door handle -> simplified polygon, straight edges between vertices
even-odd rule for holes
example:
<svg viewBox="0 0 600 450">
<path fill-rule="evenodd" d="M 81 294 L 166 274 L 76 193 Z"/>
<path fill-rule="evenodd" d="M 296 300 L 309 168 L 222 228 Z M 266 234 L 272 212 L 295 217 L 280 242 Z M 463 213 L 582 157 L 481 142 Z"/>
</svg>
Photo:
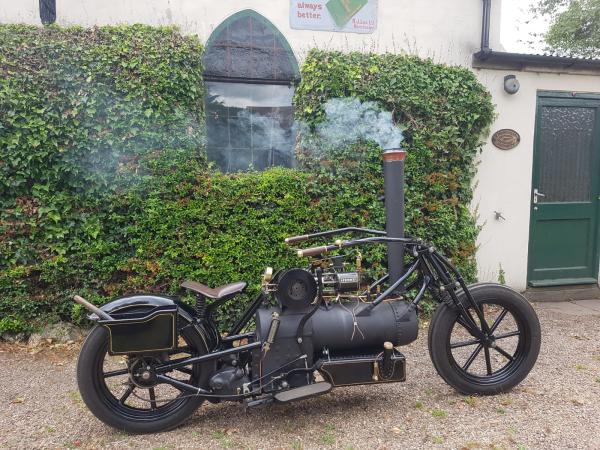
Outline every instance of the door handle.
<svg viewBox="0 0 600 450">
<path fill-rule="evenodd" d="M 538 188 L 534 188 L 533 193 L 533 203 L 536 204 L 538 203 L 538 197 L 546 197 L 546 194 L 539 192 Z"/>
</svg>

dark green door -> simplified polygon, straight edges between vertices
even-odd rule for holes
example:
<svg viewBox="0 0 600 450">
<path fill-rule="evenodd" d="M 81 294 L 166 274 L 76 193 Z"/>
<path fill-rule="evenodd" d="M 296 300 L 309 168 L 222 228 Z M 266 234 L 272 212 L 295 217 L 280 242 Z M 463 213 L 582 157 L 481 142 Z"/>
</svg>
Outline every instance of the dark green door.
<svg viewBox="0 0 600 450">
<path fill-rule="evenodd" d="M 597 283 L 598 271 L 598 224 L 600 137 L 600 96 L 581 94 L 549 93 L 545 92 L 538 95 L 533 171 L 528 274 L 529 285 L 542 286 Z"/>
</svg>

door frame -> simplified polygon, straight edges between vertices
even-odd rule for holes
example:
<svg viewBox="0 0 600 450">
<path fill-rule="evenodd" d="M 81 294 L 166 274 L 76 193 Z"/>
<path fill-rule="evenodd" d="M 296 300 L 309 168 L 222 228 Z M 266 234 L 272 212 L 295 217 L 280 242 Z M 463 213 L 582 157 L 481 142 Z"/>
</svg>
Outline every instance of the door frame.
<svg viewBox="0 0 600 450">
<path fill-rule="evenodd" d="M 569 100 L 578 99 L 577 106 L 588 106 L 597 108 L 595 126 L 596 132 L 593 138 L 593 148 L 600 152 L 600 93 L 575 92 L 567 91 L 556 91 L 538 90 L 536 98 L 534 137 L 531 184 L 529 195 L 529 210 L 530 218 L 528 239 L 527 286 L 532 287 L 543 287 L 539 284 L 531 282 L 531 277 L 533 268 L 531 255 L 534 229 L 533 208 L 533 189 L 538 185 L 538 162 L 540 155 L 539 146 L 541 119 L 540 111 L 542 104 L 542 100 L 556 99 L 556 106 L 568 106 L 572 104 Z M 596 209 L 596 226 L 594 243 L 592 269 L 594 277 L 571 279 L 560 279 L 555 282 L 549 281 L 542 286 L 553 286 L 585 284 L 599 284 L 600 252 L 600 204 Z M 592 201 L 600 202 L 600 177 L 597 170 L 591 170 L 594 177 L 592 182 L 595 187 L 596 194 Z M 595 160 L 600 162 L 600 154 Z"/>
</svg>

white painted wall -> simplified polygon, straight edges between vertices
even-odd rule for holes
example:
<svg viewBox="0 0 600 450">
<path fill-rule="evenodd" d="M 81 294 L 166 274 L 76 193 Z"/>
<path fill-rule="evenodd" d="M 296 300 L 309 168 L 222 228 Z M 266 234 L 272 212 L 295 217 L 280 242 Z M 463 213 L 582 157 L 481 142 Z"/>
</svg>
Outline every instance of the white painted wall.
<svg viewBox="0 0 600 450">
<path fill-rule="evenodd" d="M 57 23 L 61 25 L 75 24 L 85 26 L 124 23 L 143 23 L 153 25 L 177 24 L 185 33 L 197 34 L 201 40 L 206 41 L 214 29 L 227 17 L 243 9 L 253 9 L 273 22 L 286 37 L 300 61 L 308 49 L 316 46 L 322 48 L 384 52 L 403 52 L 414 53 L 424 57 L 431 57 L 437 61 L 469 66 L 471 54 L 479 49 L 482 5 L 482 0 L 431 0 L 427 1 L 403 0 L 379 0 L 378 29 L 374 34 L 366 35 L 291 29 L 289 24 L 290 0 L 224 0 L 219 2 L 205 0 L 57 0 Z M 0 22 L 7 23 L 21 22 L 39 24 L 38 0 L 0 0 Z M 500 18 L 501 0 L 495 2 L 491 42 L 495 49 L 499 47 Z"/>
<path fill-rule="evenodd" d="M 500 264 L 506 273 L 507 284 L 517 289 L 524 290 L 526 286 L 531 190 L 537 91 L 600 92 L 600 76 L 522 72 L 512 72 L 496 70 L 474 70 L 479 79 L 492 93 L 498 117 L 492 128 L 481 156 L 477 174 L 473 208 L 479 215 L 479 222 L 483 227 L 478 240 L 479 247 L 477 255 L 480 281 L 497 281 Z M 514 149 L 506 151 L 497 149 L 491 142 L 491 134 L 502 128 L 515 129 L 521 136 L 521 143 Z M 503 87 L 504 75 L 515 73 L 521 84 L 521 90 L 515 95 L 505 94 Z M 506 217 L 505 221 L 495 219 L 494 211 L 499 211 Z"/>
<path fill-rule="evenodd" d="M 227 17 L 243 9 L 254 9 L 275 24 L 288 40 L 300 62 L 307 50 L 314 47 L 334 49 L 413 53 L 441 62 L 471 67 L 471 57 L 480 47 L 482 0 L 434 0 L 426 1 L 404 0 L 379 0 L 378 29 L 371 35 L 293 30 L 289 24 L 289 0 L 281 0 L 153 0 L 57 0 L 58 23 L 62 25 L 76 24 L 86 26 L 123 23 L 142 23 L 154 25 L 176 24 L 186 33 L 196 34 L 205 42 L 214 29 Z M 503 78 L 508 72 L 492 70 L 475 70 L 477 76 L 489 89 L 497 106 L 498 118 L 491 128 L 492 133 L 502 128 L 513 128 L 521 134 L 521 144 L 511 151 L 498 150 L 488 141 L 480 158 L 473 207 L 479 213 L 479 222 L 483 227 L 479 238 L 478 261 L 480 281 L 497 281 L 500 265 L 505 272 L 508 284 L 521 290 L 526 287 L 530 200 L 536 97 L 537 90 L 552 90 L 600 92 L 600 77 L 577 75 L 540 74 L 529 72 L 517 73 L 521 86 L 520 92 L 513 97 L 503 92 Z M 21 22 L 39 24 L 38 0 L 0 0 L 0 22 L 8 23 Z M 491 47 L 500 51 L 500 22 L 501 0 L 493 0 Z M 507 221 L 495 221 L 494 211 L 501 211 Z"/>
<path fill-rule="evenodd" d="M 40 24 L 39 7 L 39 0 L 19 0 L 15 1 L 7 0 L 0 0 L 0 23 L 15 23 Z"/>
</svg>

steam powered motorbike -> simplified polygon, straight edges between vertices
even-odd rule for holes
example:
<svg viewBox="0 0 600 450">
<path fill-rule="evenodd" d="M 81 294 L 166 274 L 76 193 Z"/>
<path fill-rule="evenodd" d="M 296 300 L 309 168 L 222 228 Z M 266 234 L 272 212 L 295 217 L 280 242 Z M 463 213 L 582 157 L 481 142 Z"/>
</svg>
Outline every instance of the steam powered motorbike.
<svg viewBox="0 0 600 450">
<path fill-rule="evenodd" d="M 404 382 L 408 364 L 400 349 L 416 340 L 419 331 L 418 306 L 427 291 L 438 304 L 429 327 L 428 345 L 431 358 L 440 377 L 463 394 L 495 394 L 508 391 L 527 376 L 537 359 L 541 339 L 539 322 L 533 309 L 521 295 L 503 285 L 484 283 L 467 286 L 457 269 L 430 244 L 411 238 L 393 237 L 385 231 L 348 228 L 286 238 L 288 244 L 349 234 L 356 237 L 298 251 L 298 256 L 311 258 L 307 267 L 265 272 L 261 291 L 225 337 L 221 335 L 215 322 L 215 310 L 244 291 L 247 283 L 239 282 L 212 289 L 197 282 L 187 281 L 181 285 L 196 296 L 195 308 L 175 298 L 153 295 L 136 295 L 119 298 L 99 308 L 78 296 L 75 300 L 93 313 L 90 317 L 98 323 L 84 343 L 77 367 L 78 384 L 85 404 L 101 420 L 114 427 L 136 433 L 157 432 L 178 426 L 204 402 L 239 401 L 248 408 L 274 403 L 287 403 L 324 394 L 339 386 Z M 349 263 L 338 253 L 345 249 L 378 244 L 401 246 L 407 258 L 402 258 L 403 268 L 394 277 L 389 274 L 371 284 L 365 284 L 361 259 Z"/>
<path fill-rule="evenodd" d="M 537 360 L 541 338 L 539 320 L 526 299 L 506 286 L 486 283 L 467 286 L 457 269 L 430 244 L 404 236 L 404 160 L 407 152 L 394 148 L 383 153 L 385 190 L 386 231 L 357 228 L 346 228 L 287 238 L 287 244 L 339 236 L 356 236 L 347 240 L 337 239 L 333 244 L 298 250 L 298 256 L 312 258 L 306 267 L 276 271 L 266 269 L 260 293 L 225 336 L 220 335 L 215 319 L 215 310 L 244 291 L 245 281 L 213 288 L 188 280 L 181 285 L 195 294 L 195 308 L 175 298 L 153 295 L 136 295 L 119 298 L 99 308 L 76 295 L 75 300 L 93 313 L 90 318 L 97 322 L 84 343 L 77 365 L 78 384 L 84 402 L 97 417 L 113 427 L 137 433 L 164 431 L 180 424 L 204 402 L 240 401 L 247 408 L 274 403 L 286 403 L 322 395 L 339 386 L 400 382 L 406 379 L 406 360 L 400 349 L 417 339 L 419 328 L 417 308 L 427 292 L 439 304 L 430 322 L 428 341 L 430 357 L 439 375 L 459 392 L 467 394 L 494 394 L 508 391 L 526 377 Z M 352 268 L 345 261 L 342 249 L 386 244 L 389 273 L 370 285 L 364 282 L 361 253 Z"/>
</svg>

